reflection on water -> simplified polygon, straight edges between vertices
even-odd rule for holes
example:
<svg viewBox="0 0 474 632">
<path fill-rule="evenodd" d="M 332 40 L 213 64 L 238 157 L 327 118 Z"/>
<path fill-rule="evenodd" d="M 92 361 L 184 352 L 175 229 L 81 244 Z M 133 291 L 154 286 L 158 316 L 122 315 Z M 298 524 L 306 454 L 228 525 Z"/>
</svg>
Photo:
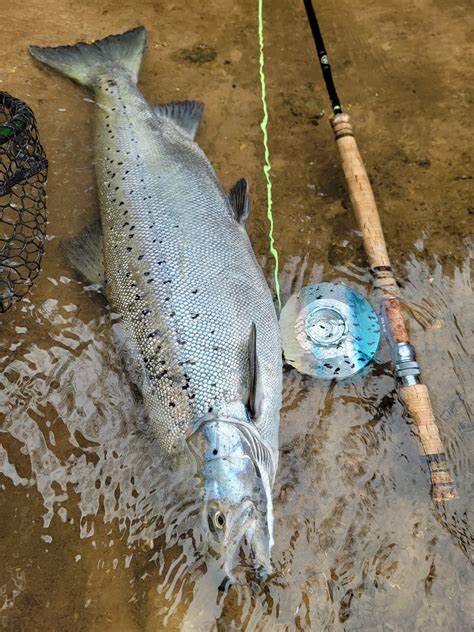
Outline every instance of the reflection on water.
<svg viewBox="0 0 474 632">
<path fill-rule="evenodd" d="M 108 309 L 99 297 L 82 292 L 80 284 L 65 277 L 51 285 L 50 298 L 39 303 L 27 300 L 11 314 L 9 340 L 2 346 L 0 391 L 2 416 L 0 460 L 1 488 L 2 570 L 0 616 L 4 629 L 18 629 L 25 616 L 38 625 L 45 617 L 57 626 L 50 629 L 195 630 L 420 629 L 425 626 L 467 631 L 473 611 L 471 600 L 472 524 L 467 513 L 473 499 L 468 476 L 472 458 L 471 371 L 473 314 L 469 261 L 446 276 L 440 263 L 429 269 L 413 256 L 406 268 L 405 294 L 413 319 L 412 334 L 422 358 L 437 357 L 437 365 L 424 367 L 459 489 L 460 499 L 438 510 L 430 503 L 428 478 L 417 453 L 417 443 L 403 419 L 388 363 L 381 362 L 369 376 L 349 384 L 326 385 L 286 368 L 281 433 L 281 462 L 275 490 L 275 522 L 274 575 L 262 586 L 256 584 L 242 562 L 237 581 L 226 593 L 216 589 L 222 578 L 205 564 L 199 552 L 199 537 L 192 530 L 198 508 L 191 488 L 185 494 L 175 474 L 171 478 L 147 429 L 142 408 L 115 344 Z M 304 282 L 320 281 L 322 269 L 305 270 L 304 262 L 292 260 L 284 267 L 282 288 L 288 294 Z M 80 319 L 76 304 L 62 301 L 61 285 L 71 286 L 81 299 L 92 303 L 94 318 Z M 362 271 L 350 266 L 335 277 L 367 292 L 367 281 Z M 400 622 L 401 613 L 411 625 Z"/>
</svg>

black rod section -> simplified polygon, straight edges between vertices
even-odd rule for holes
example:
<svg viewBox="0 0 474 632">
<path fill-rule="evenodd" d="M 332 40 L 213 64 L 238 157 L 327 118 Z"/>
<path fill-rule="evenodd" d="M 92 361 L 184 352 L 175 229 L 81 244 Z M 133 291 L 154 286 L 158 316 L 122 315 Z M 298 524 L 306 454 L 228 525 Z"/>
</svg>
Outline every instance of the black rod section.
<svg viewBox="0 0 474 632">
<path fill-rule="evenodd" d="M 341 113 L 342 109 L 333 80 L 332 73 L 324 43 L 317 19 L 311 0 L 304 0 L 304 4 L 312 33 L 316 49 L 331 105 L 334 114 Z"/>
</svg>

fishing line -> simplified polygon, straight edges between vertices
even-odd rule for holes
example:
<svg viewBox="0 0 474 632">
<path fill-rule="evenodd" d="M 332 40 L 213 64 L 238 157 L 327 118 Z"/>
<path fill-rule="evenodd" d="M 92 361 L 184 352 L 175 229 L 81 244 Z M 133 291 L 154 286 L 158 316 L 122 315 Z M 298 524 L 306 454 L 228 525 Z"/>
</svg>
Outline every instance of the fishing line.
<svg viewBox="0 0 474 632">
<path fill-rule="evenodd" d="M 258 0 L 258 27 L 259 49 L 260 53 L 259 58 L 259 69 L 261 89 L 261 98 L 263 113 L 263 117 L 260 124 L 263 136 L 264 158 L 265 161 L 263 169 L 266 181 L 267 197 L 267 216 L 269 223 L 269 250 L 275 261 L 274 280 L 279 309 L 281 309 L 281 302 L 279 280 L 279 257 L 274 238 L 274 224 L 272 194 L 272 185 L 270 177 L 271 168 L 270 155 L 268 143 L 268 111 L 266 99 L 266 88 L 265 65 L 264 47 L 263 24 L 263 0 Z"/>
</svg>

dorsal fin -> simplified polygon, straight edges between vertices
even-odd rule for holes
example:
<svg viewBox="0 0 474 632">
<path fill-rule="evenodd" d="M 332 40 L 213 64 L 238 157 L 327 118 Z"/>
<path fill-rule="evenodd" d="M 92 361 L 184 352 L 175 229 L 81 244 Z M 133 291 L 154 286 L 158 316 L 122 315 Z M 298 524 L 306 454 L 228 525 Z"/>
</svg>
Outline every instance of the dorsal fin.
<svg viewBox="0 0 474 632">
<path fill-rule="evenodd" d="M 204 102 L 189 100 L 191 101 L 182 101 L 154 106 L 155 112 L 160 116 L 164 116 L 170 119 L 183 130 L 193 139 L 195 135 L 203 113 L 204 107 Z"/>
<path fill-rule="evenodd" d="M 249 215 L 250 207 L 249 188 L 247 180 L 244 178 L 240 178 L 230 190 L 228 197 L 231 205 L 234 211 L 235 218 L 240 224 L 245 225 Z"/>
<path fill-rule="evenodd" d="M 62 241 L 60 245 L 62 251 L 72 266 L 89 282 L 99 287 L 97 288 L 103 291 L 105 280 L 105 271 L 100 220 L 97 220 L 86 226 L 78 235 Z"/>
<path fill-rule="evenodd" d="M 249 371 L 248 400 L 247 406 L 251 416 L 253 419 L 255 417 L 256 407 L 257 373 L 257 359 L 256 336 L 256 328 L 255 323 L 252 323 L 249 337 L 248 346 Z"/>
</svg>

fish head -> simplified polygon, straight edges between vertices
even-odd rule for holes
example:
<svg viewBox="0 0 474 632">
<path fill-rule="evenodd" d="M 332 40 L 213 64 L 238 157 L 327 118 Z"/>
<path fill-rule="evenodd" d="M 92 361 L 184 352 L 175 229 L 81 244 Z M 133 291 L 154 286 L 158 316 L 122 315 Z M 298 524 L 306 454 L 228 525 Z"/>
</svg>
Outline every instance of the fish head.
<svg viewBox="0 0 474 632">
<path fill-rule="evenodd" d="M 203 486 L 203 500 L 201 512 L 202 530 L 210 555 L 221 562 L 228 578 L 232 578 L 232 566 L 241 545 L 246 541 L 252 552 L 252 564 L 259 579 L 264 579 L 271 571 L 270 555 L 273 542 L 273 518 L 271 494 L 271 483 L 272 477 L 267 470 L 267 466 L 252 446 L 257 439 L 251 439 L 247 434 L 250 424 L 233 423 L 228 420 L 207 421 L 199 430 L 199 436 L 194 438 L 193 444 L 200 460 L 200 475 Z"/>
</svg>

